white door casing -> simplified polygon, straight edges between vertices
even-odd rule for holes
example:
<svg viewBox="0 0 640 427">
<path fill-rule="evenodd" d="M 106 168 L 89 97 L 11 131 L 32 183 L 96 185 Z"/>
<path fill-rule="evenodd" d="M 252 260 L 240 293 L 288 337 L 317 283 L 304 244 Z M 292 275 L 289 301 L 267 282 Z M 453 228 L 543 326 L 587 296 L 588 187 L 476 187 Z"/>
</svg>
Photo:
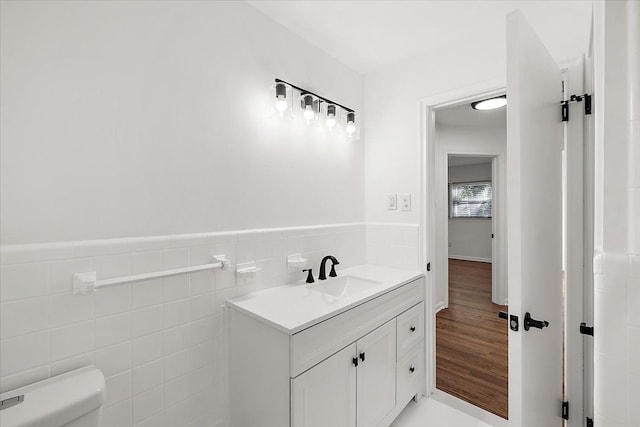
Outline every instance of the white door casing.
<svg viewBox="0 0 640 427">
<path fill-rule="evenodd" d="M 443 158 L 437 149 L 435 130 L 435 114 L 438 109 L 460 105 L 505 94 L 506 81 L 501 80 L 489 81 L 422 99 L 418 105 L 421 119 L 421 210 L 420 241 L 419 250 L 422 270 L 425 274 L 425 376 L 425 387 L 427 396 L 435 392 L 435 376 L 436 370 L 435 353 L 436 349 L 435 342 L 435 308 L 438 304 L 437 287 L 444 283 L 444 272 L 446 272 L 447 251 L 446 242 L 439 231 L 442 227 L 438 221 L 438 207 L 442 204 L 438 192 L 441 187 L 438 182 L 442 174 L 437 173 L 439 160 Z M 431 268 L 426 268 L 429 263 Z"/>
<path fill-rule="evenodd" d="M 435 149 L 435 159 L 434 166 L 436 178 L 434 197 L 437 205 L 433 220 L 436 225 L 435 239 L 436 255 L 434 262 L 435 289 L 434 308 L 436 312 L 449 306 L 448 273 L 448 243 L 449 239 L 448 226 L 449 192 L 448 187 L 448 157 L 452 155 L 480 157 L 491 157 L 493 195 L 494 199 L 493 207 L 492 232 L 495 237 L 491 240 L 492 250 L 492 301 L 497 304 L 506 305 L 508 300 L 507 279 L 506 218 L 505 193 L 504 188 L 506 157 L 504 152 L 498 151 L 494 148 L 476 145 L 472 148 L 451 150 L 442 147 L 436 136 L 434 143 Z"/>
<path fill-rule="evenodd" d="M 508 245 L 509 249 L 508 272 L 509 313 L 519 315 L 520 331 L 509 331 L 509 424 L 515 426 L 530 427 L 561 425 L 562 361 L 561 269 L 562 261 L 562 231 L 561 156 L 563 133 L 560 115 L 561 77 L 560 69 L 520 12 L 516 11 L 507 16 L 507 158 Z M 530 312 L 533 318 L 550 322 L 547 328 L 524 330 L 525 312 Z"/>
</svg>

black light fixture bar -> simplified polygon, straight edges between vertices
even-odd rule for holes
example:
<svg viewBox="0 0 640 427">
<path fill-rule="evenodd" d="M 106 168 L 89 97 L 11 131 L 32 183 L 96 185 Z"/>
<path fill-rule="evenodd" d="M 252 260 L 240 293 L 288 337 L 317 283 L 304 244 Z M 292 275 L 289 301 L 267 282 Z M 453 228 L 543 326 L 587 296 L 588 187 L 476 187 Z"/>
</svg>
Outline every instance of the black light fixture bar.
<svg viewBox="0 0 640 427">
<path fill-rule="evenodd" d="M 355 110 L 352 109 L 333 101 L 323 97 L 317 94 L 307 90 L 283 80 L 276 78 L 274 83 L 283 83 L 289 86 L 298 90 L 303 94 L 309 94 L 314 96 L 324 102 L 338 106 L 350 113 L 355 113 Z"/>
</svg>

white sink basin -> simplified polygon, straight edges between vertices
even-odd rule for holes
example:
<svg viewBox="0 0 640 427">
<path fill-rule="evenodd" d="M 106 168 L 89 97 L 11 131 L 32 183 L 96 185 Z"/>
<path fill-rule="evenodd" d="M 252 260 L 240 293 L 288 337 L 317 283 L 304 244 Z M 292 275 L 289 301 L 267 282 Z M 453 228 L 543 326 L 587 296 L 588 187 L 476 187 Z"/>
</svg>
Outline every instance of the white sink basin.
<svg viewBox="0 0 640 427">
<path fill-rule="evenodd" d="M 318 282 L 309 286 L 310 289 L 319 292 L 337 297 L 347 297 L 352 296 L 376 286 L 382 284 L 382 282 L 375 281 L 347 275 Z"/>
</svg>

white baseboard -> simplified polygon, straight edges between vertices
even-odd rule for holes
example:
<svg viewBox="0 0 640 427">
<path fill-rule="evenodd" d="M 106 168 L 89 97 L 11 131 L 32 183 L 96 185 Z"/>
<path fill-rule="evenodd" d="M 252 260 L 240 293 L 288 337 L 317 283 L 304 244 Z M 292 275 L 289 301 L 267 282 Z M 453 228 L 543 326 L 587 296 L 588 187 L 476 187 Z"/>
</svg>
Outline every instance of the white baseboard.
<svg viewBox="0 0 640 427">
<path fill-rule="evenodd" d="M 437 313 L 442 310 L 446 308 L 448 308 L 447 307 L 444 302 L 439 302 L 435 307 L 435 313 Z"/>
<path fill-rule="evenodd" d="M 469 261 L 492 263 L 492 259 L 482 258 L 478 257 L 474 257 L 459 255 L 449 255 L 448 257 L 449 259 L 453 259 Z"/>
<path fill-rule="evenodd" d="M 508 301 L 509 300 L 505 299 L 501 301 L 499 300 L 497 301 L 492 298 L 492 303 L 499 305 L 508 306 Z"/>
</svg>

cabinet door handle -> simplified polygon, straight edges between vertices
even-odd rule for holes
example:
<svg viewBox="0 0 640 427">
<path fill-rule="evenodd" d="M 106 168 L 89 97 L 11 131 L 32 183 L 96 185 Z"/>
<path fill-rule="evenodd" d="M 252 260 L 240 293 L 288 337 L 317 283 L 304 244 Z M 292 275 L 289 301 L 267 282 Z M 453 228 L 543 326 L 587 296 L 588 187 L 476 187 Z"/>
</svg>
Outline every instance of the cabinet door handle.
<svg viewBox="0 0 640 427">
<path fill-rule="evenodd" d="M 361 361 L 364 362 L 365 360 L 365 352 L 361 352 L 359 356 Z"/>
<path fill-rule="evenodd" d="M 358 365 L 358 358 L 356 357 L 355 356 L 352 360 L 354 366 L 357 367 Z"/>
<path fill-rule="evenodd" d="M 415 371 L 415 367 L 411 366 L 409 369 L 410 373 L 413 373 Z"/>
<path fill-rule="evenodd" d="M 415 332 L 416 328 L 415 326 L 411 326 L 410 328 L 410 332 Z"/>
</svg>

